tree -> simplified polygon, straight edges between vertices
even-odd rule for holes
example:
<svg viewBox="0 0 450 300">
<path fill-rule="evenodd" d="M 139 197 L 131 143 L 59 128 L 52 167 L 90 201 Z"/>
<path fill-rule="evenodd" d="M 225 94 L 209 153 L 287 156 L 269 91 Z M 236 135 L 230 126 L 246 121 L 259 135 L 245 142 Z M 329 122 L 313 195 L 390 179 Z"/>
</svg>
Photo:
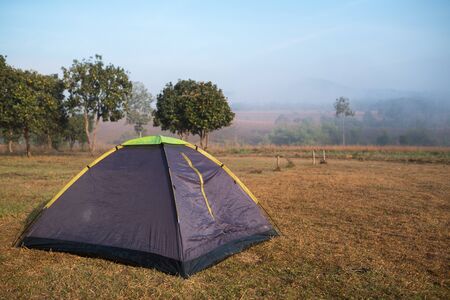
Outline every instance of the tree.
<svg viewBox="0 0 450 300">
<path fill-rule="evenodd" d="M 74 114 L 68 118 L 67 125 L 64 131 L 64 138 L 69 144 L 70 150 L 72 150 L 74 146 L 77 141 L 82 147 L 87 141 L 87 139 L 84 128 L 84 116 L 79 114 Z M 92 128 L 92 123 L 87 127 Z"/>
<path fill-rule="evenodd" d="M 69 69 L 63 68 L 65 86 L 69 94 L 68 107 L 73 110 L 82 114 L 84 118 L 84 127 L 91 154 L 95 151 L 97 129 L 100 121 L 117 121 L 124 117 L 126 106 L 126 100 L 131 93 L 132 85 L 125 70 L 110 64 L 105 66 L 100 55 L 80 61 L 74 60 L 72 65 Z M 90 120 L 93 120 L 93 126 L 89 129 Z"/>
<path fill-rule="evenodd" d="M 19 128 L 23 129 L 23 134 L 26 144 L 26 150 L 27 156 L 31 156 L 30 137 L 30 133 L 39 133 L 47 130 L 51 127 L 50 123 L 57 119 L 62 119 L 65 117 L 60 115 L 62 96 L 55 97 L 59 89 L 56 75 L 52 75 L 48 76 L 39 74 L 34 71 L 26 71 L 16 70 L 17 76 L 17 85 L 13 93 L 13 97 L 15 102 L 13 109 Z"/>
<path fill-rule="evenodd" d="M 21 132 L 19 129 L 19 124 L 17 119 L 14 113 L 14 107 L 15 103 L 14 101 L 13 92 L 17 85 L 17 75 L 15 70 L 5 62 L 7 57 L 0 55 L 0 130 L 2 134 L 4 141 L 8 143 L 8 149 L 11 154 L 13 152 L 12 143 L 20 138 Z"/>
<path fill-rule="evenodd" d="M 18 133 L 22 132 L 26 142 L 26 150 L 27 156 L 31 156 L 30 143 L 30 132 L 39 132 L 48 122 L 46 119 L 47 116 L 45 112 L 51 107 L 55 106 L 56 99 L 54 98 L 55 92 L 52 85 L 54 82 L 54 77 L 41 75 L 33 71 L 24 71 L 10 67 L 6 63 L 5 58 L 1 55 L 0 62 L 0 96 L 2 100 L 0 103 L 0 126 L 3 132 L 7 132 L 9 137 L 9 147 L 11 152 L 11 142 Z"/>
<path fill-rule="evenodd" d="M 156 109 L 153 113 L 153 126 L 160 126 L 162 130 L 167 130 L 180 136 L 181 140 L 187 138 L 189 131 L 188 123 L 185 112 L 186 110 L 187 98 L 182 95 L 186 92 L 184 91 L 189 89 L 184 87 L 191 82 L 188 81 L 179 82 L 174 86 L 170 81 L 165 87 L 161 93 L 157 95 Z"/>
<path fill-rule="evenodd" d="M 46 137 L 47 143 L 47 148 L 50 149 L 57 144 L 56 138 L 61 138 L 61 134 L 67 125 L 67 118 L 66 109 L 64 101 L 64 82 L 55 74 L 53 75 L 45 76 L 44 84 L 42 87 L 49 97 L 40 99 L 46 103 L 40 103 L 42 110 L 42 118 L 46 121 L 40 123 L 40 132 Z"/>
<path fill-rule="evenodd" d="M 128 100 L 127 112 L 126 115 L 127 124 L 134 124 L 134 129 L 136 133 L 140 137 L 142 137 L 142 134 L 145 124 L 146 126 L 151 119 L 152 109 L 151 104 L 153 100 L 152 96 L 145 87 L 143 83 L 139 82 L 133 82 L 132 91 L 131 95 Z"/>
<path fill-rule="evenodd" d="M 18 130 L 10 129 L 0 128 L 0 136 L 3 138 L 4 142 L 8 144 L 8 151 L 9 153 L 13 153 L 13 144 L 14 142 L 18 142 L 21 136 L 21 132 L 16 131 Z"/>
<path fill-rule="evenodd" d="M 341 117 L 342 123 L 342 144 L 345 145 L 345 118 L 349 116 L 354 116 L 354 112 L 351 110 L 350 105 L 349 99 L 344 97 L 339 97 L 341 98 L 336 99 L 334 106 L 336 113 L 336 117 Z"/>
<path fill-rule="evenodd" d="M 43 75 L 33 71 L 23 71 L 12 67 L 6 64 L 5 57 L 0 56 L 0 127 L 9 145 L 9 150 L 12 151 L 12 142 L 18 139 L 19 132 L 23 134 L 26 144 L 26 148 L 27 156 L 31 156 L 30 137 L 30 133 L 39 134 L 45 134 L 48 138 L 48 142 L 51 147 L 50 134 L 59 134 L 60 127 L 64 122 L 65 118 L 63 98 L 64 98 L 62 81 L 55 75 Z"/>
<path fill-rule="evenodd" d="M 169 130 L 174 133 L 178 133 L 182 137 L 188 133 L 199 135 L 201 147 L 207 149 L 209 133 L 213 131 L 230 125 L 234 117 L 226 97 L 223 94 L 222 90 L 218 89 L 216 85 L 211 82 L 197 82 L 193 80 L 179 80 L 174 87 L 170 82 L 163 91 L 157 98 L 157 109 L 154 115 L 154 126 L 160 125 L 163 130 Z"/>
<path fill-rule="evenodd" d="M 200 82 L 196 84 L 191 92 L 191 101 L 188 101 L 189 105 L 186 112 L 191 134 L 196 134 L 200 136 L 200 143 L 201 147 L 207 149 L 209 133 L 213 131 L 230 125 L 235 115 L 231 110 L 226 97 L 223 94 L 222 90 L 218 89 L 216 85 L 210 82 Z"/>
</svg>

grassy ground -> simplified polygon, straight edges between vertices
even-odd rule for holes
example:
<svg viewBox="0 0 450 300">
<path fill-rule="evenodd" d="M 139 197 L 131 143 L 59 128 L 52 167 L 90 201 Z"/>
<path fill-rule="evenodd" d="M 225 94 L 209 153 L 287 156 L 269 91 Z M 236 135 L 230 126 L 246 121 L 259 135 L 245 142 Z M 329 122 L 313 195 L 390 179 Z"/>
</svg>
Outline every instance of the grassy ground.
<svg viewBox="0 0 450 300">
<path fill-rule="evenodd" d="M 186 280 L 153 270 L 127 266 L 99 259 L 85 258 L 74 255 L 15 248 L 10 247 L 30 212 L 42 203 L 47 201 L 74 175 L 92 159 L 85 155 L 36 156 L 30 159 L 12 156 L 0 156 L 0 298 L 8 299 L 23 298 L 179 298 L 235 299 L 284 298 L 450 298 L 450 166 L 445 164 L 421 164 L 348 160 L 330 160 L 328 164 L 312 166 L 309 160 L 297 157 L 292 160 L 295 165 L 274 173 L 275 161 L 273 157 L 224 154 L 221 159 L 234 170 L 264 204 L 285 235 L 256 246 Z"/>
<path fill-rule="evenodd" d="M 286 157 L 295 158 L 304 158 L 312 160 L 312 151 L 314 150 L 318 158 L 322 157 L 324 151 L 327 158 L 336 159 L 353 159 L 361 161 L 369 160 L 370 161 L 389 161 L 404 162 L 427 163 L 439 163 L 450 164 L 450 147 L 436 147 L 414 146 L 359 146 L 355 145 L 347 146 L 338 146 L 334 145 L 328 146 L 275 146 L 271 145 L 263 146 L 242 146 L 238 147 L 226 146 L 213 146 L 209 150 L 217 155 L 269 156 L 281 155 Z"/>
</svg>

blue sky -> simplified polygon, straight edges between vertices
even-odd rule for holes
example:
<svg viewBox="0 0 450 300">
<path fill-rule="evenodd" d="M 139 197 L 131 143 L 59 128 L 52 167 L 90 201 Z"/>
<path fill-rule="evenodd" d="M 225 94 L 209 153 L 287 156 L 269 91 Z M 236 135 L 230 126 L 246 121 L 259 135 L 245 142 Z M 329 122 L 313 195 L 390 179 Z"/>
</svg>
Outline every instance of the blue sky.
<svg viewBox="0 0 450 300">
<path fill-rule="evenodd" d="M 308 98 L 306 90 L 327 88 L 338 86 L 353 89 L 389 89 L 450 93 L 450 1 L 403 1 L 365 0 L 333 1 L 77 1 L 12 1 L 0 0 L 0 53 L 8 56 L 8 63 L 21 68 L 37 70 L 44 73 L 60 72 L 61 66 L 69 66 L 72 60 L 102 54 L 105 61 L 121 66 L 130 72 L 130 79 L 143 82 L 154 95 L 169 81 L 188 78 L 199 80 L 210 80 L 218 84 L 232 101 L 303 101 Z"/>
</svg>

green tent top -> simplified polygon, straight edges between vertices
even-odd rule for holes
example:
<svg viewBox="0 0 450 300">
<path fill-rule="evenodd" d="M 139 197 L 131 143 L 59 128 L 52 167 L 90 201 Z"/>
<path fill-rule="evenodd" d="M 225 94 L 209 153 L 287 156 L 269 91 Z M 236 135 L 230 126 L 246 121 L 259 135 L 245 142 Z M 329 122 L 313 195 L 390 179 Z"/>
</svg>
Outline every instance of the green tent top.
<svg viewBox="0 0 450 300">
<path fill-rule="evenodd" d="M 122 143 L 123 146 L 138 145 L 146 145 L 165 144 L 186 144 L 188 143 L 184 141 L 176 138 L 163 136 L 159 135 L 154 135 L 156 136 L 147 136 L 140 138 L 132 139 Z"/>
</svg>

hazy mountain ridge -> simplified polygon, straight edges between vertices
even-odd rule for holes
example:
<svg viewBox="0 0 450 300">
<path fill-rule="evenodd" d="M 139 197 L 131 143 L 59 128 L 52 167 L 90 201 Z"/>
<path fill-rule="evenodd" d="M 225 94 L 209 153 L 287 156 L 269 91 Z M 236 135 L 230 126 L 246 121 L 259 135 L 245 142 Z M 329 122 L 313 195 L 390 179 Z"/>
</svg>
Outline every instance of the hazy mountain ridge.
<svg viewBox="0 0 450 300">
<path fill-rule="evenodd" d="M 430 101 L 434 106 L 436 102 L 448 108 L 450 105 L 450 95 L 443 93 L 424 91 L 412 91 L 391 89 L 387 88 L 372 89 L 360 89 L 347 86 L 325 79 L 302 79 L 287 85 L 282 89 L 298 90 L 298 95 L 294 98 L 286 96 L 281 92 L 277 100 L 267 100 L 249 99 L 242 101 L 231 99 L 231 105 L 236 110 L 271 110 L 276 109 L 280 110 L 303 109 L 319 109 L 332 110 L 335 99 L 341 96 L 347 97 L 355 108 L 363 110 L 378 106 L 384 101 L 390 101 L 398 99 L 407 99 L 425 101 Z"/>
</svg>

